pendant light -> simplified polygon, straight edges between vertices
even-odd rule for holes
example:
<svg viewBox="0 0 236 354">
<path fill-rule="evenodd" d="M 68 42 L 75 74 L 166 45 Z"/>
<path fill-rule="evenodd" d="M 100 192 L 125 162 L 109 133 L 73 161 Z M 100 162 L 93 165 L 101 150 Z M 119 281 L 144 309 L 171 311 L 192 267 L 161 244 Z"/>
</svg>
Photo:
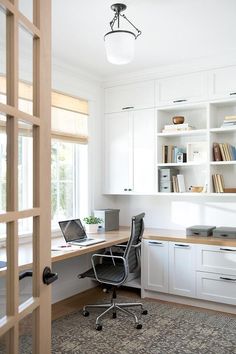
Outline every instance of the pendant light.
<svg viewBox="0 0 236 354">
<path fill-rule="evenodd" d="M 132 61 L 134 57 L 135 45 L 135 41 L 142 32 L 136 28 L 127 18 L 122 12 L 128 7 L 124 4 L 117 3 L 111 6 L 111 8 L 115 13 L 114 17 L 110 23 L 111 31 L 105 34 L 104 39 L 107 58 L 110 63 L 119 65 L 126 64 Z M 128 30 L 120 29 L 120 17 L 122 17 L 137 31 L 136 35 L 134 32 Z M 117 21 L 117 29 L 114 29 L 114 26 Z"/>
</svg>

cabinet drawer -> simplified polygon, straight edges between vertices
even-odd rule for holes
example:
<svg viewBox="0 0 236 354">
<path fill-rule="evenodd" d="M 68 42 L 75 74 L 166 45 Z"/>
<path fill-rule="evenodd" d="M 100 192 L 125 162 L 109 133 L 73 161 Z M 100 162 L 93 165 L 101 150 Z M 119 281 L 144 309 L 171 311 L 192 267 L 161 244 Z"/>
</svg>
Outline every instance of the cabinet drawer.
<svg viewBox="0 0 236 354">
<path fill-rule="evenodd" d="M 113 87 L 105 89 L 105 113 L 111 113 L 130 110 L 134 109 L 138 109 L 149 108 L 154 107 L 155 93 L 154 95 L 155 90 L 155 86 L 154 81 L 146 81 L 137 83 Z"/>
<path fill-rule="evenodd" d="M 218 302 L 229 304 L 236 305 L 236 272 L 234 276 L 230 275 L 220 274 L 216 274 L 201 272 L 197 272 L 197 297 L 201 299 Z"/>
<path fill-rule="evenodd" d="M 172 191 L 172 182 L 170 181 L 161 181 L 160 184 L 160 192 L 161 192 L 164 193 L 162 192 L 171 193 Z"/>
<path fill-rule="evenodd" d="M 159 177 L 161 182 L 166 181 L 170 181 L 172 178 L 172 176 L 176 176 L 178 174 L 178 170 L 174 169 L 166 168 L 162 169 L 159 169 Z"/>
<path fill-rule="evenodd" d="M 200 72 L 202 73 L 196 73 L 166 78 L 158 80 L 156 84 L 156 90 L 157 98 L 156 96 L 157 105 L 164 105 L 193 102 L 203 100 L 207 98 L 207 78 L 206 73 Z"/>
<path fill-rule="evenodd" d="M 202 271 L 218 273 L 227 274 L 233 275 L 236 274 L 236 247 L 219 246 L 197 245 L 196 250 L 196 254 L 197 270 Z"/>
</svg>

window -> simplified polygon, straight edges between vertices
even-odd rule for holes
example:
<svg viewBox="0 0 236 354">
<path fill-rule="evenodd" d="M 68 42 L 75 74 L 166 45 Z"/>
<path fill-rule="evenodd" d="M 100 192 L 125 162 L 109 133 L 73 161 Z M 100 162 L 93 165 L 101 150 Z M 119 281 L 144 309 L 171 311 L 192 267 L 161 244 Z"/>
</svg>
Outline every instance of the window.
<svg viewBox="0 0 236 354">
<path fill-rule="evenodd" d="M 53 91 L 52 94 L 52 131 L 51 170 L 51 204 L 52 230 L 58 229 L 58 221 L 76 217 L 80 217 L 87 214 L 88 206 L 88 166 L 87 156 L 88 150 L 87 146 L 88 138 L 88 102 L 86 101 Z M 32 175 L 33 171 L 32 160 L 33 148 L 32 127 L 20 122 L 18 143 L 19 157 L 18 171 L 19 209 L 21 210 L 33 207 L 33 196 Z M 6 210 L 6 120 L 4 116 L 0 116 L 0 213 L 7 211 Z M 28 84 L 22 83 L 19 86 L 20 94 L 19 105 L 22 111 L 30 113 L 32 108 L 32 103 L 29 98 L 32 97 L 32 87 Z M 28 219 L 23 219 L 19 226 L 20 230 L 20 234 L 28 234 L 32 228 Z M 2 88 L 5 78 L 0 76 L 0 95 L 4 95 Z M 6 233 L 0 228 L 0 236 Z"/>
</svg>

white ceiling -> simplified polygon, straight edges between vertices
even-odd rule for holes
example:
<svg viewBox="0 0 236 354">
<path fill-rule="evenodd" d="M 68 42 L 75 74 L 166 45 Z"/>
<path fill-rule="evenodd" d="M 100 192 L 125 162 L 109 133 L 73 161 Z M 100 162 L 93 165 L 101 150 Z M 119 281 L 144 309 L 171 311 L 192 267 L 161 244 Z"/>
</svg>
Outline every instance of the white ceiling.
<svg viewBox="0 0 236 354">
<path fill-rule="evenodd" d="M 126 15 L 143 33 L 136 41 L 136 52 L 134 61 L 128 65 L 116 66 L 108 63 L 105 56 L 103 37 L 109 29 L 109 22 L 113 16 L 110 6 L 117 1 L 105 0 L 52 0 L 52 44 L 54 60 L 67 64 L 94 75 L 105 78 L 111 75 L 116 75 L 143 70 L 164 65 L 174 64 L 204 57 L 210 57 L 228 55 L 236 51 L 236 27 L 235 23 L 236 9 L 236 0 L 123 0 L 127 6 Z"/>
</svg>

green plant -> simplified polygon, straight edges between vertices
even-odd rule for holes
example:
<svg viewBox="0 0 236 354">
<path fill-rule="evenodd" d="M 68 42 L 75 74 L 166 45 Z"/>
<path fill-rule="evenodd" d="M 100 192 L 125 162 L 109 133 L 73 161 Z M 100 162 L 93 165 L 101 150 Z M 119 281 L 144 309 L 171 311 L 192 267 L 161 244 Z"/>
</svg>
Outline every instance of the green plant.
<svg viewBox="0 0 236 354">
<path fill-rule="evenodd" d="M 100 218 L 93 216 L 89 216 L 87 217 L 86 217 L 82 220 L 87 224 L 101 224 L 103 220 Z"/>
</svg>

